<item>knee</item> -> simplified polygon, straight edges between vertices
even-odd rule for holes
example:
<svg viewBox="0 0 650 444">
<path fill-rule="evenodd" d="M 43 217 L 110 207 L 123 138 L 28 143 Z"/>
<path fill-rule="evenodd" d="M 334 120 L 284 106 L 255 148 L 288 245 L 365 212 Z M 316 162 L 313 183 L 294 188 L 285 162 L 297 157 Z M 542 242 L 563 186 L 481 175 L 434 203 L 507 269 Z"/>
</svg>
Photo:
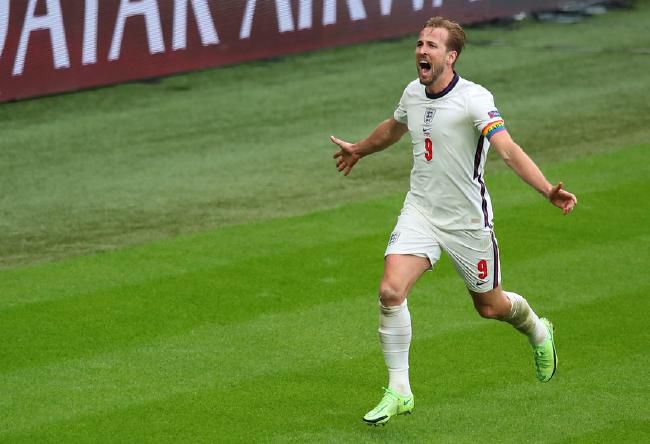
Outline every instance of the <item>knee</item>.
<svg viewBox="0 0 650 444">
<path fill-rule="evenodd" d="M 504 320 L 508 318 L 511 308 L 511 304 L 509 300 L 499 287 L 486 293 L 475 293 L 470 291 L 476 311 L 484 318 L 489 319 Z"/>
<path fill-rule="evenodd" d="M 493 319 L 500 320 L 504 317 L 502 312 L 495 305 L 489 304 L 475 304 L 475 307 L 480 316 L 487 319 Z"/>
<path fill-rule="evenodd" d="M 379 295 L 380 304 L 386 307 L 393 306 L 401 305 L 405 298 L 405 292 L 401 291 L 393 286 L 386 282 L 382 282 L 380 286 Z"/>
</svg>

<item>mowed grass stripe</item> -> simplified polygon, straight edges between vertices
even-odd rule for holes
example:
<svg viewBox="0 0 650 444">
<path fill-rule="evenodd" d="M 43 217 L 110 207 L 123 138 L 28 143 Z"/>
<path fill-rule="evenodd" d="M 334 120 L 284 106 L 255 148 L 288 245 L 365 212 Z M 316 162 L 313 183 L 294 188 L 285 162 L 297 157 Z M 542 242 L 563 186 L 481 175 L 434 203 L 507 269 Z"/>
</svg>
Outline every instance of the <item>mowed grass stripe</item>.
<svg viewBox="0 0 650 444">
<path fill-rule="evenodd" d="M 91 356 L 120 347 L 145 343 L 159 337 L 181 333 L 196 326 L 210 323 L 227 324 L 254 318 L 260 313 L 297 310 L 317 303 L 333 294 L 338 295 L 374 292 L 380 271 L 379 258 L 390 222 L 371 237 L 346 242 L 348 246 L 333 242 L 326 246 L 297 249 L 293 252 L 242 261 L 228 266 L 152 280 L 136 285 L 118 286 L 85 293 L 77 293 L 61 301 L 54 301 L 6 310 L 0 317 L 4 337 L 2 369 L 7 370 L 38 365 L 62 359 Z M 643 183 L 633 184 L 618 188 L 596 199 L 590 194 L 582 194 L 580 199 L 606 209 L 610 216 L 588 212 L 586 204 L 569 219 L 541 214 L 539 218 L 530 217 L 540 209 L 543 213 L 553 209 L 537 201 L 528 206 L 509 208 L 513 223 L 504 222 L 501 239 L 504 261 L 504 276 L 507 285 L 516 288 L 523 285 L 536 290 L 536 283 L 543 283 L 548 272 L 546 267 L 525 266 L 525 273 L 515 273 L 507 263 L 513 261 L 527 261 L 531 252 L 548 251 L 545 255 L 557 255 L 558 247 L 573 249 L 592 243 L 581 239 L 580 233 L 587 229 L 596 236 L 605 233 L 606 217 L 618 217 L 626 211 L 630 220 L 639 221 L 618 234 L 618 239 L 628 238 L 645 232 L 643 218 L 649 215 L 637 202 L 634 190 L 643 189 Z M 568 257 L 563 263 L 572 265 L 557 270 L 558 275 L 565 276 L 568 285 L 579 291 L 584 283 L 571 276 L 571 269 L 584 265 Z M 591 280 L 617 276 L 613 269 L 600 269 L 596 263 Z M 357 270 L 362 279 L 345 280 L 337 277 L 346 266 Z M 296 298 L 286 292 L 287 286 L 299 290 L 308 297 Z M 340 223 L 328 213 L 322 213 L 327 225 Z M 393 216 L 392 204 L 380 205 L 373 203 L 370 208 L 384 208 Z M 257 270 L 256 275 L 263 285 L 248 278 L 250 270 Z M 105 261 L 105 256 L 83 259 L 90 265 L 94 259 Z M 641 250 L 648 239 L 636 238 Z M 119 252 L 113 262 L 126 261 Z M 519 217 L 527 218 L 526 224 L 516 223 Z M 548 231 L 554 232 L 552 244 L 548 240 Z M 316 257 L 320 259 L 304 262 L 303 257 Z M 629 257 L 645 260 L 632 252 Z M 29 353 L 29 349 L 40 350 L 38 354 Z M 339 261 L 342 256 L 350 257 L 344 262 Z M 138 264 L 132 264 L 133 269 L 140 269 Z M 519 246 L 511 246 L 510 238 Z M 219 310 L 206 308 L 218 305 Z M 348 212 L 339 216 L 351 217 Z M 539 293 L 544 294 L 544 283 Z M 619 196 L 628 196 L 628 202 Z M 268 267 L 267 261 L 276 266 Z M 39 282 L 48 282 L 42 277 Z"/>
<path fill-rule="evenodd" d="M 176 394 L 165 399 L 152 398 L 147 401 L 118 405 L 112 412 L 96 413 L 88 411 L 80 418 L 63 420 L 51 425 L 35 425 L 31 435 L 8 435 L 12 442 L 25 442 L 36 437 L 56 440 L 90 442 L 101 436 L 133 442 L 143 439 L 150 442 L 179 440 L 205 442 L 290 442 L 310 438 L 320 442 L 368 442 L 379 439 L 399 439 L 421 442 L 425 436 L 438 442 L 520 442 L 525 439 L 546 442 L 579 437 L 596 429 L 608 430 L 614 425 L 626 425 L 626 436 L 639 436 L 643 431 L 644 396 L 649 388 L 632 379 L 620 380 L 617 375 L 642 372 L 645 337 L 643 311 L 648 304 L 639 297 L 643 291 L 616 294 L 609 298 L 552 312 L 558 325 L 563 365 L 553 384 L 542 385 L 534 380 L 529 350 L 523 338 L 513 334 L 509 327 L 481 320 L 481 326 L 465 329 L 457 327 L 435 336 L 425 337 L 419 332 L 413 344 L 412 372 L 414 389 L 418 395 L 418 409 L 412 417 L 397 419 L 380 434 L 360 424 L 359 417 L 374 400 L 384 377 L 380 353 L 367 343 L 368 333 L 360 331 L 353 355 L 347 353 L 354 342 L 347 331 L 334 334 L 323 348 L 337 359 L 317 359 L 307 366 L 287 355 L 286 364 L 263 376 L 255 375 L 236 384 L 225 382 L 196 385 L 194 390 Z M 633 314 L 626 317 L 625 340 L 635 344 L 621 357 L 617 343 L 624 314 L 615 309 L 621 304 L 629 305 Z M 599 315 L 603 309 L 617 313 L 603 326 Z M 499 428 L 494 427 L 494 415 L 499 416 Z M 621 430 L 613 430 L 612 436 L 621 436 Z"/>
<path fill-rule="evenodd" d="M 14 306 L 92 293 L 100 290 L 147 283 L 161 279 L 233 264 L 242 261 L 279 254 L 294 253 L 296 249 L 314 247 L 335 242 L 345 235 L 346 238 L 380 234 L 385 237 L 392 228 L 404 194 L 394 194 L 389 198 L 377 199 L 300 217 L 223 228 L 215 231 L 94 256 L 75 258 L 60 262 L 32 267 L 4 270 L 0 274 L 2 293 L 0 300 L 0 311 Z M 641 190 L 650 173 L 650 145 L 636 145 L 616 152 L 584 157 L 579 160 L 547 166 L 546 171 L 551 179 L 564 179 L 570 189 L 580 195 L 580 211 L 575 213 L 571 218 L 613 218 L 611 206 L 631 202 L 624 211 L 639 211 L 642 218 L 648 203 L 635 195 L 629 198 L 592 202 L 583 193 L 607 189 L 632 182 L 641 182 Z M 506 215 L 516 206 L 529 207 L 539 209 L 540 219 L 527 222 L 563 226 L 555 234 L 561 236 L 566 233 L 573 237 L 573 242 L 591 242 L 591 237 L 575 236 L 576 223 L 567 223 L 539 200 L 535 192 L 521 186 L 509 171 L 497 170 L 488 173 L 487 180 L 494 201 L 497 233 L 522 227 L 530 236 L 547 239 L 545 230 L 529 230 L 527 226 L 509 222 Z M 628 229 L 642 229 L 643 224 L 631 224 Z M 593 221 L 591 230 L 604 226 Z M 357 215 L 360 211 L 365 215 L 361 221 Z M 518 187 L 519 192 L 510 192 L 513 186 Z"/>
<path fill-rule="evenodd" d="M 203 325 L 229 325 L 253 319 L 262 314 L 293 312 L 316 305 L 332 297 L 374 293 L 381 270 L 381 257 L 386 236 L 392 226 L 396 210 L 391 200 L 301 218 L 269 224 L 275 227 L 285 223 L 284 229 L 272 230 L 262 225 L 256 226 L 263 232 L 291 233 L 280 252 L 275 248 L 259 248 L 268 255 L 257 257 L 258 249 L 232 251 L 232 264 L 204 268 L 205 250 L 196 237 L 186 239 L 189 244 L 196 244 L 199 254 L 186 246 L 180 249 L 183 265 L 178 274 L 161 277 L 134 284 L 120 285 L 111 281 L 106 288 L 72 292 L 66 297 L 10 307 L 0 312 L 0 329 L 5 340 L 0 347 L 4 359 L 0 366 L 5 371 L 44 365 L 64 359 L 87 358 L 124 347 L 136 347 L 164 337 L 178 335 Z M 617 248 L 618 242 L 628 240 L 642 250 L 647 241 L 643 236 L 648 213 L 639 205 L 635 193 L 643 187 L 643 182 L 633 182 L 598 193 L 581 193 L 581 201 L 588 202 L 569 218 L 564 218 L 533 194 L 529 205 L 518 205 L 503 209 L 504 218 L 497 233 L 501 241 L 504 284 L 512 289 L 525 288 L 544 298 L 548 273 L 566 280 L 569 293 L 614 276 L 627 276 L 622 285 L 636 281 L 622 266 L 635 267 L 645 257 L 630 250 L 628 262 L 613 263 L 604 268 L 599 262 L 590 265 L 592 276 L 585 276 L 586 283 L 571 272 L 593 261 L 577 252 L 584 248 L 593 251 L 593 238 L 580 235 L 586 231 L 600 237 L 606 248 Z M 87 263 L 87 270 L 97 269 L 97 260 L 107 272 L 97 274 L 99 283 L 112 271 L 109 264 L 115 264 L 118 269 L 140 270 L 143 263 L 152 271 L 150 263 L 141 260 L 142 254 L 127 251 L 70 261 Z M 374 216 L 381 222 L 361 226 L 374 234 L 359 236 L 361 229 L 350 240 L 340 241 L 340 226 L 360 217 L 355 211 Z M 614 241 L 607 237 L 607 221 L 622 214 L 637 222 L 620 231 Z M 170 251 L 170 245 L 158 244 L 143 255 L 148 258 L 157 256 L 154 251 Z M 545 258 L 557 258 L 561 266 L 534 266 Z M 240 242 L 250 241 L 250 227 L 240 227 Z M 55 280 L 60 263 L 39 268 L 41 272 L 51 269 Z M 447 292 L 463 293 L 462 283 L 458 280 Z M 455 276 L 450 267 L 443 268 L 435 276 Z M 511 173 L 503 184 L 506 189 L 518 180 Z M 305 247 L 316 236 L 327 244 Z M 193 256 L 198 259 L 197 271 L 188 272 Z M 232 244 L 236 230 L 230 228 L 225 230 Z M 329 227 L 331 231 L 320 232 L 317 221 L 320 217 L 322 227 Z M 202 237 L 214 246 L 214 234 Z M 171 256 L 164 253 L 159 255 L 164 262 Z M 36 282 L 48 283 L 43 274 Z M 279 238 L 268 242 L 274 246 Z M 291 232 L 292 221 L 297 229 Z M 598 209 L 606 209 L 607 215 Z"/>
<path fill-rule="evenodd" d="M 94 414 L 102 415 L 154 402 L 207 390 L 221 390 L 265 379 L 286 391 L 293 383 L 288 375 L 298 367 L 318 372 L 325 362 L 335 366 L 343 357 L 374 355 L 373 370 L 383 374 L 374 331 L 376 322 L 375 291 L 381 271 L 380 257 L 385 238 L 393 223 L 399 200 L 393 199 L 367 204 L 377 212 L 366 213 L 364 205 L 306 216 L 315 235 L 321 226 L 332 224 L 322 242 L 340 236 L 340 227 L 376 214 L 381 221 L 365 235 L 325 245 L 314 243 L 307 248 L 291 244 L 291 225 L 303 218 L 270 223 L 284 227 L 286 249 L 282 253 L 238 258 L 223 266 L 222 277 L 199 256 L 200 272 L 155 279 L 128 288 L 126 295 L 120 286 L 99 290 L 103 302 L 93 310 L 93 294 L 76 293 L 69 297 L 7 308 L 1 325 L 5 333 L 3 365 L 0 407 L 7 413 L 0 428 L 4 434 L 43 428 L 62 420 L 71 422 Z M 648 287 L 637 281 L 646 264 L 648 213 L 643 205 L 648 179 L 644 174 L 647 147 L 637 147 L 604 156 L 583 172 L 576 161 L 570 170 L 590 189 L 580 199 L 590 204 L 565 219 L 536 196 L 527 203 L 499 209 L 506 286 L 524 293 L 541 313 L 556 314 L 556 309 L 572 310 L 592 301 L 613 299 L 636 288 L 645 294 Z M 454 329 L 467 330 L 472 338 L 495 325 L 481 321 L 473 312 L 460 282 L 446 262 L 431 280 L 427 277 L 414 291 L 413 307 L 425 321 L 418 326 L 418 341 L 441 336 L 440 326 L 448 322 Z M 212 279 L 233 278 L 232 290 L 225 299 L 209 299 Z M 616 164 L 619 156 L 626 159 L 627 170 L 620 182 L 602 180 L 601 170 Z M 73 259 L 78 264 L 107 260 L 119 262 L 134 252 Z M 198 296 L 204 287 L 206 293 L 195 308 L 180 297 L 189 285 Z M 513 186 L 523 187 L 514 176 L 497 175 L 506 187 L 493 189 L 493 195 L 509 191 Z M 232 402 L 230 419 L 245 424 L 246 406 Z M 27 270 L 40 272 L 45 288 L 49 269 L 54 275 L 60 263 Z M 267 302 L 261 296 L 269 288 L 277 293 Z M 39 331 L 44 316 L 50 318 L 50 328 Z M 243 280 L 258 269 L 260 280 Z M 191 268 L 192 254 L 183 259 L 186 269 Z M 12 359 L 19 360 L 25 368 L 12 368 Z M 635 223 L 623 224 L 619 221 L 632 219 Z M 480 374 L 491 373 L 489 365 Z M 612 354 L 622 350 L 614 346 Z"/>
<path fill-rule="evenodd" d="M 302 248 L 307 249 L 335 242 L 340 239 L 343 227 L 339 225 L 342 220 L 354 220 L 361 210 L 368 218 L 356 226 L 352 236 L 357 237 L 385 231 L 395 220 L 395 210 L 399 209 L 403 196 L 397 196 L 392 200 L 378 200 L 357 205 L 345 206 L 335 210 L 302 217 L 228 227 L 208 233 L 184 237 L 109 253 L 77 258 L 45 265 L 3 271 L 0 275 L 0 281 L 3 286 L 3 297 L 0 301 L 0 310 L 22 305 L 82 295 L 102 290 L 140 284 L 145 285 L 149 282 L 222 267 L 235 266 L 239 263 L 276 255 L 291 254 Z"/>
<path fill-rule="evenodd" d="M 10 431 L 90 413 L 109 412 L 116 408 L 158 400 L 183 392 L 194 392 L 208 387 L 227 388 L 265 375 L 271 379 L 284 371 L 321 366 L 325 363 L 358 356 L 376 348 L 374 330 L 376 311 L 373 291 L 368 291 L 361 297 L 351 297 L 341 294 L 338 302 L 324 304 L 320 297 L 317 305 L 288 313 L 262 315 L 253 320 L 224 326 L 211 324 L 194 328 L 186 334 L 164 338 L 156 342 L 77 360 L 66 360 L 62 363 L 2 373 L 3 395 L 0 408 L 11 413 L 0 428 Z M 650 287 L 634 285 L 634 277 L 644 269 L 645 261 L 621 263 L 621 258 L 632 257 L 638 246 L 638 240 L 613 242 L 555 255 L 549 254 L 508 266 L 514 274 L 524 275 L 530 269 L 543 268 L 554 280 L 545 280 L 544 276 L 530 277 L 532 285 L 522 285 L 540 313 L 555 313 L 555 306 L 570 309 L 618 297 L 621 292 L 635 290 L 644 295 Z M 414 322 L 419 340 L 448 333 L 449 329 L 467 329 L 480 336 L 478 330 L 492 327 L 472 313 L 469 301 L 449 272 L 434 279 L 425 279 L 413 295 Z M 562 271 L 571 266 L 571 262 L 590 263 L 592 257 L 605 258 L 588 270 L 578 269 L 571 272 L 573 282 L 583 281 L 583 286 L 568 284 Z M 608 285 L 595 287 L 588 285 L 589 276 L 612 273 L 620 280 L 614 293 Z M 231 401 L 230 408 L 245 408 Z M 53 342 L 65 342 L 65 337 Z"/>
</svg>

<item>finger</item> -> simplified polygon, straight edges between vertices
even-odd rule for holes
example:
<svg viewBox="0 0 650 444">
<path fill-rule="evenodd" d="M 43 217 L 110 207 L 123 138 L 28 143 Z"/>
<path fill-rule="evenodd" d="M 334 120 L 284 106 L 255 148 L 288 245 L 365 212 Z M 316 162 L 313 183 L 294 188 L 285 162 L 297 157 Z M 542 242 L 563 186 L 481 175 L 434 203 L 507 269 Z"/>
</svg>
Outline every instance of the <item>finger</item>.
<svg viewBox="0 0 650 444">
<path fill-rule="evenodd" d="M 338 167 L 342 165 L 343 164 L 345 164 L 345 162 L 342 158 L 338 160 L 336 164 L 336 167 Z"/>
<path fill-rule="evenodd" d="M 336 152 L 333 156 L 334 159 L 336 159 L 342 156 L 343 152 L 344 151 L 340 150 Z"/>
<path fill-rule="evenodd" d="M 341 146 L 342 142 L 342 141 L 333 136 L 330 136 L 330 140 L 335 144 Z"/>
<path fill-rule="evenodd" d="M 570 203 L 568 202 L 563 202 L 561 207 L 564 215 L 566 215 L 569 213 L 570 209 Z"/>
</svg>

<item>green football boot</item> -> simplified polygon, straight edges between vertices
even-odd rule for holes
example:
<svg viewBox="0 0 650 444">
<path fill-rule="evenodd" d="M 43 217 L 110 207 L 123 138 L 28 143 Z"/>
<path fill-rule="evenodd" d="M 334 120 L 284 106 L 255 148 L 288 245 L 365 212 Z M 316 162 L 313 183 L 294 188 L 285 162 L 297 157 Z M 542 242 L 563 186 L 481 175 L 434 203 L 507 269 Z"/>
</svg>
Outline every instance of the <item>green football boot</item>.
<svg viewBox="0 0 650 444">
<path fill-rule="evenodd" d="M 414 397 L 412 394 L 409 396 L 403 396 L 389 388 L 384 388 L 385 392 L 384 396 L 377 406 L 363 417 L 363 421 L 369 425 L 385 425 L 393 416 L 411 413 L 414 407 Z"/>
<path fill-rule="evenodd" d="M 541 320 L 548 329 L 548 336 L 545 342 L 540 345 L 533 345 L 534 358 L 536 370 L 537 379 L 542 382 L 549 382 L 556 372 L 558 360 L 554 340 L 554 328 L 552 323 L 546 318 L 541 318 Z"/>
</svg>

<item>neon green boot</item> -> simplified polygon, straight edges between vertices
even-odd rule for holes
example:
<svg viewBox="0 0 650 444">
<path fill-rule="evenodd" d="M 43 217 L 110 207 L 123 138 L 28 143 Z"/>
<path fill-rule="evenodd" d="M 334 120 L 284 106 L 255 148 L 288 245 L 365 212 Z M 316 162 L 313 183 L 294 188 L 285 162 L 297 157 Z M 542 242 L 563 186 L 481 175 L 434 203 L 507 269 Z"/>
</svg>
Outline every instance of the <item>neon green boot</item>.
<svg viewBox="0 0 650 444">
<path fill-rule="evenodd" d="M 556 372 L 558 360 L 554 340 L 554 328 L 552 323 L 548 319 L 542 318 L 540 320 L 544 323 L 548 330 L 548 336 L 545 342 L 540 345 L 534 345 L 533 348 L 537 379 L 542 382 L 549 382 Z"/>
<path fill-rule="evenodd" d="M 385 425 L 393 416 L 411 413 L 414 407 L 414 397 L 412 394 L 409 396 L 404 396 L 389 388 L 384 388 L 385 392 L 384 396 L 377 406 L 363 417 L 363 421 L 369 425 Z"/>
</svg>

